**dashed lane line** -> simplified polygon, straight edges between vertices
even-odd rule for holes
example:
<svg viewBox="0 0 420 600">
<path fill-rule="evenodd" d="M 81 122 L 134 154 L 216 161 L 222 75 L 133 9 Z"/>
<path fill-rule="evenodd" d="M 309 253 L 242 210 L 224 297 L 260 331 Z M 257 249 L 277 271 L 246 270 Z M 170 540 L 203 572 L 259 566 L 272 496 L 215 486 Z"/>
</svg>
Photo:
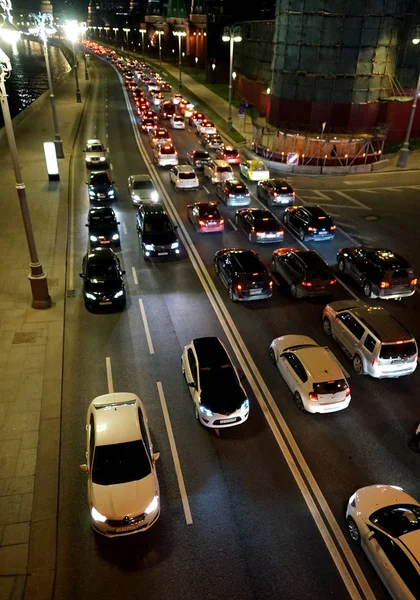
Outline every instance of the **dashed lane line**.
<svg viewBox="0 0 420 600">
<path fill-rule="evenodd" d="M 238 229 L 237 227 L 229 217 L 227 220 L 235 231 L 239 230 Z"/>
<path fill-rule="evenodd" d="M 109 395 L 114 393 L 114 389 L 112 372 L 111 359 L 110 357 L 106 357 L 106 371 L 107 375 L 108 391 Z"/>
<path fill-rule="evenodd" d="M 143 301 L 144 300 L 140 299 L 138 301 L 141 314 L 145 331 L 149 352 L 150 354 L 154 354 L 154 349 L 152 341 L 149 327 L 146 314 L 144 307 Z"/>
<path fill-rule="evenodd" d="M 132 266 L 132 270 L 133 280 L 135 285 L 138 285 L 138 280 L 136 270 L 134 266 Z"/>
</svg>

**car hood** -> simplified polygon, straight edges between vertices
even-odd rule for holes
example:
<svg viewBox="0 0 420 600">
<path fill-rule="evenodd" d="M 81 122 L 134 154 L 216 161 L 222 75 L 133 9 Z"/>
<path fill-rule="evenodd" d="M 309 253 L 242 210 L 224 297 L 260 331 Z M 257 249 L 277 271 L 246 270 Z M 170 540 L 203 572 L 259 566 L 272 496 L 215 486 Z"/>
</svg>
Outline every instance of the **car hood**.
<svg viewBox="0 0 420 600">
<path fill-rule="evenodd" d="M 405 545 L 411 553 L 412 555 L 416 557 L 420 556 L 420 530 L 416 530 L 409 532 L 400 537 L 400 539 Z"/>
<path fill-rule="evenodd" d="M 361 488 L 356 491 L 356 498 L 357 510 L 362 514 L 364 518 L 368 518 L 375 511 L 387 506 L 402 504 L 418 504 L 416 500 L 415 500 L 405 492 L 403 490 L 387 485 L 378 484 Z"/>
<path fill-rule="evenodd" d="M 121 484 L 107 486 L 91 483 L 91 502 L 93 507 L 101 514 L 111 520 L 122 520 L 125 516 L 132 517 L 141 515 L 150 504 L 155 496 L 159 494 L 153 473 L 140 480 Z"/>
<path fill-rule="evenodd" d="M 114 226 L 109 225 L 111 226 L 90 226 L 89 229 L 89 234 L 92 235 L 99 237 L 100 236 L 104 236 L 105 238 L 112 237 L 112 235 L 117 234 L 118 234 L 118 229 L 117 225 L 112 225 Z"/>
<path fill-rule="evenodd" d="M 213 386 L 208 386 L 204 392 L 202 390 L 200 400 L 202 405 L 216 413 L 226 415 L 228 415 L 239 409 L 242 404 L 246 399 L 246 395 L 242 387 L 238 384 L 227 385 L 220 386 L 216 381 Z"/>
<path fill-rule="evenodd" d="M 96 193 L 103 193 L 105 194 L 109 191 L 113 190 L 113 189 L 112 185 L 104 184 L 89 184 L 89 190 L 91 190 L 95 192 Z"/>
<path fill-rule="evenodd" d="M 87 279 L 85 281 L 85 292 L 89 292 L 98 294 L 98 295 L 102 294 L 106 296 L 114 294 L 123 288 L 123 282 L 119 279 L 115 279 L 103 280 L 97 279 L 93 280 Z"/>
<path fill-rule="evenodd" d="M 170 232 L 160 233 L 144 233 L 142 236 L 142 242 L 147 244 L 162 245 L 167 245 L 179 240 L 178 239 L 174 231 Z"/>
<path fill-rule="evenodd" d="M 90 159 L 92 158 L 96 158 L 105 157 L 104 153 L 102 152 L 86 152 L 86 157 Z"/>
</svg>

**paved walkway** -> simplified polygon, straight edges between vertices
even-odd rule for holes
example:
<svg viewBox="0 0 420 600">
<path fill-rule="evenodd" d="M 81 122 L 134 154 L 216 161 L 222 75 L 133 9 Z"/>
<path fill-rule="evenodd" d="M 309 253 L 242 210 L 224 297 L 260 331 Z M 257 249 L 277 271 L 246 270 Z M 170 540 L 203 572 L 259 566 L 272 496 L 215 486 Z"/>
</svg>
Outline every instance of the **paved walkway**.
<svg viewBox="0 0 420 600">
<path fill-rule="evenodd" d="M 0 190 L 0 345 L 0 600 L 19 600 L 23 598 L 42 600 L 51 598 L 55 561 L 62 369 L 65 280 L 68 173 L 73 144 L 82 113 L 89 83 L 83 80 L 83 71 L 79 68 L 83 104 L 76 104 L 74 77 L 70 75 L 56 86 L 57 109 L 65 156 L 59 163 L 61 181 L 49 183 L 44 159 L 42 143 L 54 139 L 51 111 L 48 92 L 14 119 L 14 127 L 39 257 L 47 274 L 53 305 L 49 310 L 32 310 L 28 272 L 29 257 L 15 185 L 14 176 L 5 134 L 0 130 L 0 171 L 2 175 Z"/>
</svg>

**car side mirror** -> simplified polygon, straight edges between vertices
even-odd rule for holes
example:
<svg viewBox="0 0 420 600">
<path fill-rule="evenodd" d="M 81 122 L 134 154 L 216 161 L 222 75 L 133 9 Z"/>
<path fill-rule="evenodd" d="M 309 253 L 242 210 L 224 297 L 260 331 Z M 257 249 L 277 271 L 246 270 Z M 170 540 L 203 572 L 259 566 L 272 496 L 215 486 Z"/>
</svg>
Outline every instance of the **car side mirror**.
<svg viewBox="0 0 420 600">
<path fill-rule="evenodd" d="M 160 453 L 158 452 L 156 453 L 154 453 L 153 456 L 153 460 L 156 462 L 160 457 Z"/>
<path fill-rule="evenodd" d="M 188 387 L 190 387 L 194 389 L 197 389 L 196 383 L 194 382 L 190 382 L 189 384 L 188 382 Z"/>
<path fill-rule="evenodd" d="M 124 271 L 123 269 L 121 272 L 122 275 L 125 275 L 126 273 L 125 269 Z"/>
<path fill-rule="evenodd" d="M 83 279 L 84 279 L 84 275 L 85 274 L 81 273 L 78 275 Z"/>
<path fill-rule="evenodd" d="M 90 225 L 87 223 L 84 225 L 87 227 Z"/>
<path fill-rule="evenodd" d="M 81 464 L 79 467 L 81 471 L 85 472 L 87 474 L 89 470 L 88 471 L 88 466 L 85 464 Z"/>
<path fill-rule="evenodd" d="M 122 224 L 118 221 L 117 224 L 118 225 Z"/>
</svg>

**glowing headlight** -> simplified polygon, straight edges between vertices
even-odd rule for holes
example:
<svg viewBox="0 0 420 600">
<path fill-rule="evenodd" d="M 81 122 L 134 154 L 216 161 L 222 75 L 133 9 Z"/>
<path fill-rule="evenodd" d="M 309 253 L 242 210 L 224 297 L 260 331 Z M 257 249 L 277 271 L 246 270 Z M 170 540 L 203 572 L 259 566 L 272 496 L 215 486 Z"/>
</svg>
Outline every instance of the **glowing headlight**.
<svg viewBox="0 0 420 600">
<path fill-rule="evenodd" d="M 150 197 L 152 201 L 157 202 L 159 198 L 158 192 L 155 190 L 151 192 Z"/>
<path fill-rule="evenodd" d="M 159 499 L 158 496 L 154 496 L 153 500 L 145 510 L 145 514 L 149 514 L 155 512 L 158 507 L 159 503 Z"/>
<path fill-rule="evenodd" d="M 171 249 L 175 249 L 179 247 L 179 243 L 177 240 L 175 243 L 174 241 L 171 245 Z"/>
<path fill-rule="evenodd" d="M 242 403 L 241 408 L 241 410 L 248 410 L 249 408 L 249 400 L 247 399 Z"/>
<path fill-rule="evenodd" d="M 93 190 L 89 190 L 89 196 L 94 197 L 95 195 L 95 191 Z"/>
<path fill-rule="evenodd" d="M 145 250 L 149 251 L 153 251 L 154 249 L 154 245 L 152 244 L 145 244 L 144 246 Z"/>
<path fill-rule="evenodd" d="M 133 197 L 134 200 L 139 201 L 140 199 L 140 197 L 136 194 L 134 194 Z"/>
<path fill-rule="evenodd" d="M 114 298 L 118 298 L 122 296 L 124 292 L 123 290 L 119 290 L 115 295 L 114 293 Z"/>
<path fill-rule="evenodd" d="M 209 409 L 202 405 L 201 404 L 199 408 L 201 412 L 207 416 L 212 417 L 214 416 L 214 413 Z"/>
<path fill-rule="evenodd" d="M 91 234 L 90 239 L 91 241 L 96 242 L 98 238 L 96 236 L 92 235 Z"/>
<path fill-rule="evenodd" d="M 100 157 L 100 161 L 103 162 L 107 159 L 104 157 Z"/>
<path fill-rule="evenodd" d="M 96 298 L 95 295 L 92 294 L 88 292 L 85 293 L 86 298 L 93 300 L 97 299 Z"/>
<path fill-rule="evenodd" d="M 93 507 L 92 507 L 91 511 L 91 515 L 94 520 L 100 522 L 106 522 L 106 517 L 101 514 Z"/>
<path fill-rule="evenodd" d="M 115 234 L 112 236 L 112 240 L 118 240 L 119 238 L 119 234 Z"/>
<path fill-rule="evenodd" d="M 108 192 L 108 196 L 114 196 L 114 192 L 115 194 L 114 190 L 109 190 Z"/>
</svg>

